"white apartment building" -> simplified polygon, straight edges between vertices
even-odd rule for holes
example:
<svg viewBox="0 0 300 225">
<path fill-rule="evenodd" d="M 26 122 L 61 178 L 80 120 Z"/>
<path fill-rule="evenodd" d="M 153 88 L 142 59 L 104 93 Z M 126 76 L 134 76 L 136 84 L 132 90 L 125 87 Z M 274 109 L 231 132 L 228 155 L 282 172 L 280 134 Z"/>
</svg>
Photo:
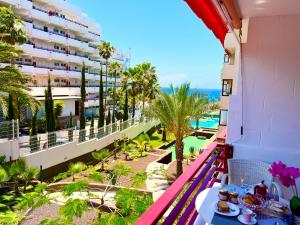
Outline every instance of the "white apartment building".
<svg viewBox="0 0 300 225">
<path fill-rule="evenodd" d="M 91 114 L 92 110 L 97 115 L 99 103 L 98 99 L 99 89 L 100 72 L 101 64 L 103 67 L 103 76 L 105 76 L 105 61 L 99 56 L 99 52 L 96 47 L 101 41 L 101 33 L 99 25 L 93 20 L 85 15 L 80 8 L 63 0 L 1 0 L 0 5 L 12 7 L 16 15 L 20 16 L 24 23 L 24 29 L 27 33 L 28 39 L 27 43 L 21 46 L 24 51 L 21 58 L 16 62 L 21 71 L 32 77 L 31 90 L 31 94 L 39 100 L 43 102 L 44 98 L 44 91 L 47 86 L 48 76 L 51 77 L 53 100 L 62 100 L 64 104 L 64 108 L 62 116 L 68 116 L 71 112 L 74 116 L 79 114 L 81 67 L 84 61 L 86 68 L 86 84 L 87 100 L 85 104 L 87 117 Z M 128 61 L 128 57 L 119 50 L 116 50 L 111 60 L 120 62 L 126 68 Z M 112 87 L 114 80 L 113 78 L 108 78 L 108 88 Z M 104 93 L 105 95 L 105 77 L 103 77 Z M 117 87 L 121 85 L 118 81 Z"/>
</svg>

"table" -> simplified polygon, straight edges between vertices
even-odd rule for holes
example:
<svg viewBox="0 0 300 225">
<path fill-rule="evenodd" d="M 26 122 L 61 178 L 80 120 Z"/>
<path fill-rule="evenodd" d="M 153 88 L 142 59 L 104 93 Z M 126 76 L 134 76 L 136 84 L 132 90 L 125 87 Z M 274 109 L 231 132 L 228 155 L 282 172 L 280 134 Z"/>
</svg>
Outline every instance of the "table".
<svg viewBox="0 0 300 225">
<path fill-rule="evenodd" d="M 197 196 L 195 204 L 196 208 L 197 211 L 199 215 L 198 216 L 194 223 L 194 225 L 199 225 L 204 223 L 200 222 L 203 221 L 211 225 L 214 217 L 214 204 L 219 200 L 218 195 L 220 187 L 211 187 L 213 188 L 208 188 L 203 191 Z M 267 220 L 269 221 L 271 219 L 266 219 L 266 221 L 263 220 L 258 220 L 259 224 L 271 224 L 267 222 Z M 286 224 L 281 222 L 280 224 Z"/>
</svg>

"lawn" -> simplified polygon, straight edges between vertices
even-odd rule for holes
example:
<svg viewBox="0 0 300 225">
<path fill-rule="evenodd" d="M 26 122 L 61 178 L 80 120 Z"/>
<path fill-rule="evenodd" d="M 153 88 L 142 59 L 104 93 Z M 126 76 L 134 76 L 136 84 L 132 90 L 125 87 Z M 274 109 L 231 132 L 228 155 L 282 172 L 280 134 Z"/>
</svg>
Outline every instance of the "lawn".
<svg viewBox="0 0 300 225">
<path fill-rule="evenodd" d="M 167 141 L 162 141 L 162 134 L 159 134 L 156 132 L 154 133 L 150 136 L 149 137 L 150 139 L 149 146 L 153 146 L 151 147 L 156 148 L 162 145 L 163 144 L 169 143 L 170 142 L 175 139 L 175 136 L 172 134 L 167 134 Z"/>
</svg>

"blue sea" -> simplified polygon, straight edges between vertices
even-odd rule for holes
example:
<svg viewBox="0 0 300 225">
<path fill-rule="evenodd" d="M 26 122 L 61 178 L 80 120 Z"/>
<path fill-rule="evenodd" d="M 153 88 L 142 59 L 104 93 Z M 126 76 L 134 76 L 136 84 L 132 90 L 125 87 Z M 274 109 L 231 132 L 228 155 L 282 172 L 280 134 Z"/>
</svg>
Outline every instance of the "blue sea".
<svg viewBox="0 0 300 225">
<path fill-rule="evenodd" d="M 220 89 L 207 89 L 195 88 L 191 88 L 190 91 L 192 93 L 199 93 L 204 95 L 207 96 L 210 101 L 211 102 L 215 102 L 220 101 L 221 91 Z M 171 89 L 166 87 L 162 87 L 161 89 L 165 92 L 169 94 L 171 93 Z"/>
</svg>

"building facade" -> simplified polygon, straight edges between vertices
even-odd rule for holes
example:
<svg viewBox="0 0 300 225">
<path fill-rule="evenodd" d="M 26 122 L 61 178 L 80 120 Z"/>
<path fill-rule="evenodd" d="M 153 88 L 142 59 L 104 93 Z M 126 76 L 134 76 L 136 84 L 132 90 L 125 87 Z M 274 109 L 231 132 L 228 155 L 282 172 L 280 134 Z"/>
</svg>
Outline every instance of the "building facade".
<svg viewBox="0 0 300 225">
<path fill-rule="evenodd" d="M 83 13 L 80 8 L 62 0 L 1 0 L 0 5 L 12 7 L 16 15 L 20 17 L 24 22 L 24 29 L 27 34 L 27 43 L 19 47 L 25 51 L 16 63 L 21 71 L 31 76 L 32 80 L 30 84 L 32 95 L 42 102 L 44 99 L 44 91 L 47 85 L 49 75 L 51 79 L 53 99 L 62 101 L 64 105 L 62 116 L 67 116 L 71 113 L 74 115 L 79 115 L 79 110 L 81 70 L 83 62 L 86 68 L 86 91 L 87 95 L 85 104 L 87 117 L 93 113 L 97 115 L 99 104 L 98 100 L 100 73 L 101 65 L 103 68 L 103 76 L 105 76 L 105 61 L 99 55 L 99 50 L 95 47 L 101 43 L 101 33 L 99 25 L 94 21 Z M 126 68 L 128 61 L 128 56 L 117 49 L 110 60 L 120 62 Z M 108 88 L 112 87 L 114 83 L 114 78 L 108 77 Z M 105 86 L 106 88 L 105 78 L 103 77 L 104 94 L 106 94 Z M 119 78 L 117 80 L 117 87 L 120 87 Z M 111 100 L 108 99 L 108 104 L 112 104 Z"/>
</svg>

